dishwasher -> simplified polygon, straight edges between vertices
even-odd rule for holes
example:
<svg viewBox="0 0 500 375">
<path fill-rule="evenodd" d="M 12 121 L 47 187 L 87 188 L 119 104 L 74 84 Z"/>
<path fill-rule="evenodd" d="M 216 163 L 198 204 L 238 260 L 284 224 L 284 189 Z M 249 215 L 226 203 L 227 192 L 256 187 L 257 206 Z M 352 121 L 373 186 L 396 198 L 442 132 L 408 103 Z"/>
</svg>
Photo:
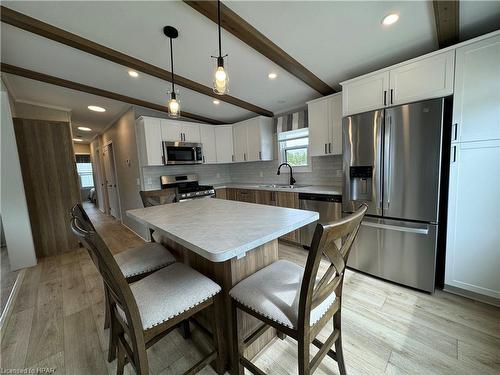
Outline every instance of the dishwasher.
<svg viewBox="0 0 500 375">
<path fill-rule="evenodd" d="M 333 194 L 299 193 L 299 201 L 300 209 L 319 212 L 319 220 L 301 228 L 300 231 L 300 235 L 301 243 L 304 248 L 309 249 L 317 223 L 325 224 L 340 219 L 342 215 L 342 195 Z"/>
</svg>

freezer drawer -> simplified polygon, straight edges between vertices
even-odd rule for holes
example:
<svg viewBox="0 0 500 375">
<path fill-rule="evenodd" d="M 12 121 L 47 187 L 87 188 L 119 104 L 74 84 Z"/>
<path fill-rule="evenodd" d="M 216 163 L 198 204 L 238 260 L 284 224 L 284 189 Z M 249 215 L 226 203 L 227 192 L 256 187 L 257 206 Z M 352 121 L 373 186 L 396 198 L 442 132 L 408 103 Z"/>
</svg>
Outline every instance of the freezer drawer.
<svg viewBox="0 0 500 375">
<path fill-rule="evenodd" d="M 365 217 L 360 228 L 349 258 L 348 265 L 353 268 L 397 283 L 430 292 L 434 292 L 437 231 L 437 225 L 394 220 Z"/>
</svg>

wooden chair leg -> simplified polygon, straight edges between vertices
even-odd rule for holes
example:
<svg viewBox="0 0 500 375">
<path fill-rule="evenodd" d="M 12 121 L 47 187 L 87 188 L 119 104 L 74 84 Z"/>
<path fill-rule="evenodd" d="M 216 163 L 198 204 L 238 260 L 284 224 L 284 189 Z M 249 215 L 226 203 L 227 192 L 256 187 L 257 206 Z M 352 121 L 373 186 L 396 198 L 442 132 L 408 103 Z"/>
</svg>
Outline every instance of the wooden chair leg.
<svg viewBox="0 0 500 375">
<path fill-rule="evenodd" d="M 117 323 L 112 321 L 110 324 L 109 335 L 108 356 L 108 362 L 112 362 L 116 357 L 117 353 L 117 346 L 118 334 L 116 324 Z"/>
<path fill-rule="evenodd" d="M 214 346 L 217 351 L 217 358 L 215 362 L 215 370 L 218 375 L 223 375 L 225 371 L 225 367 L 224 365 L 225 359 L 222 354 L 222 345 L 224 345 L 223 341 L 224 339 L 222 333 L 222 326 L 223 322 L 220 320 L 221 314 L 220 315 L 221 303 L 222 299 L 220 296 L 215 298 L 214 304 L 212 305 L 213 313 L 212 329 L 213 331 L 213 342 Z"/>
<path fill-rule="evenodd" d="M 235 301 L 231 300 L 231 309 L 232 331 L 232 343 L 233 347 L 232 352 L 233 350 L 232 367 L 232 375 L 244 375 L 244 369 L 240 362 L 240 348 L 238 331 L 237 312 L 237 307 Z"/>
<path fill-rule="evenodd" d="M 104 325 L 104 329 L 106 329 L 110 327 L 110 313 L 109 298 L 108 293 L 106 289 L 106 286 L 104 286 L 105 308 Z"/>
<path fill-rule="evenodd" d="M 119 340 L 118 344 L 117 357 L 117 369 L 116 374 L 119 375 L 123 375 L 124 371 L 126 356 L 125 352 L 126 353 L 125 349 L 122 344 Z"/>
<path fill-rule="evenodd" d="M 191 334 L 189 322 L 188 320 L 184 320 L 181 324 L 180 328 L 182 337 L 185 339 L 189 339 L 191 336 Z"/>
<path fill-rule="evenodd" d="M 341 318 L 341 309 L 339 309 L 334 316 L 333 320 L 334 328 L 338 330 L 339 332 L 339 336 L 335 343 L 335 349 L 338 367 L 339 367 L 339 371 L 341 375 L 346 375 L 346 371 L 342 347 L 342 341 Z"/>
<path fill-rule="evenodd" d="M 308 337 L 303 337 L 298 340 L 298 375 L 310 375 L 310 345 Z"/>
</svg>

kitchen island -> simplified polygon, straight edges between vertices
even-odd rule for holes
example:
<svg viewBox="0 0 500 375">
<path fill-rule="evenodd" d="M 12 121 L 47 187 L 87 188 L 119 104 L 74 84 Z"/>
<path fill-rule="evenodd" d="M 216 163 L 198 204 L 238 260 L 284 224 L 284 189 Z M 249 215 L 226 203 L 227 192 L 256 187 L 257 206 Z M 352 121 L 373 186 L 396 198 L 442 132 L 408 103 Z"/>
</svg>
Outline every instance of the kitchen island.
<svg viewBox="0 0 500 375">
<path fill-rule="evenodd" d="M 318 220 L 319 216 L 317 212 L 210 198 L 204 198 L 183 202 L 126 211 L 127 215 L 160 234 L 164 243 L 175 252 L 178 259 L 212 279 L 222 287 L 222 304 L 218 305 L 221 310 L 219 315 L 225 339 L 221 346 L 222 356 L 227 362 L 232 353 L 230 303 L 229 291 L 235 284 L 278 259 L 278 237 Z M 263 348 L 276 334 L 274 330 L 270 330 L 247 348 L 246 355 L 250 359 Z M 240 322 L 239 335 L 244 337 L 253 330 L 258 323 L 255 319 L 239 311 L 238 321 Z"/>
</svg>

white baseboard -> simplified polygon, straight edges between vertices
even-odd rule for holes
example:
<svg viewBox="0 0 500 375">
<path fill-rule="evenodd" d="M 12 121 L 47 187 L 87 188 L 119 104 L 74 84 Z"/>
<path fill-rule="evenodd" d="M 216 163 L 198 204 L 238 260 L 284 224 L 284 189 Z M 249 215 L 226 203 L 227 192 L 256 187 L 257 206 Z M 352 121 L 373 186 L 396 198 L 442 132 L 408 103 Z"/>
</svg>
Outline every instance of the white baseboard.
<svg viewBox="0 0 500 375">
<path fill-rule="evenodd" d="M 500 300 L 474 292 L 466 290 L 445 284 L 443 290 L 447 292 L 455 294 L 484 303 L 499 307 L 500 307 Z"/>
</svg>

